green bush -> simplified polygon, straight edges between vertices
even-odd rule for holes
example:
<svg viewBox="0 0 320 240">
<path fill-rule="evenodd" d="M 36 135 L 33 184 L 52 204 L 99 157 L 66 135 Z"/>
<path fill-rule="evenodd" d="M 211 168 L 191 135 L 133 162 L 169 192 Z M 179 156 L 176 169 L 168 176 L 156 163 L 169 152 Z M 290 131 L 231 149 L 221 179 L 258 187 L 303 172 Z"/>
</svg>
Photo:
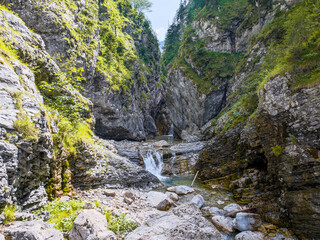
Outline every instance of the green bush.
<svg viewBox="0 0 320 240">
<path fill-rule="evenodd" d="M 6 205 L 3 210 L 3 213 L 5 218 L 4 223 L 9 223 L 15 221 L 16 218 L 15 215 L 16 208 L 15 205 Z"/>
<path fill-rule="evenodd" d="M 18 119 L 14 122 L 14 126 L 17 131 L 22 134 L 23 138 L 28 141 L 35 141 L 38 139 L 39 135 L 39 131 L 35 126 L 35 125 L 29 118 L 25 113 L 21 113 L 19 114 L 18 115 Z"/>
<path fill-rule="evenodd" d="M 126 215 L 123 213 L 118 214 L 114 216 L 112 215 L 110 211 L 106 211 L 105 209 L 105 215 L 108 222 L 108 229 L 112 231 L 116 234 L 123 234 L 127 232 L 132 231 L 138 227 L 139 225 L 139 224 L 132 220 L 128 219 Z"/>
<path fill-rule="evenodd" d="M 41 209 L 34 212 L 35 214 L 39 214 L 42 212 L 48 212 L 50 213 L 50 217 L 48 221 L 48 223 L 52 223 L 56 229 L 57 229 L 63 232 L 67 232 L 71 230 L 75 219 L 78 215 L 79 214 L 79 210 L 82 210 L 84 206 L 84 202 L 80 200 L 62 201 L 56 200 L 51 202 L 50 202 L 45 206 L 41 208 Z"/>
</svg>

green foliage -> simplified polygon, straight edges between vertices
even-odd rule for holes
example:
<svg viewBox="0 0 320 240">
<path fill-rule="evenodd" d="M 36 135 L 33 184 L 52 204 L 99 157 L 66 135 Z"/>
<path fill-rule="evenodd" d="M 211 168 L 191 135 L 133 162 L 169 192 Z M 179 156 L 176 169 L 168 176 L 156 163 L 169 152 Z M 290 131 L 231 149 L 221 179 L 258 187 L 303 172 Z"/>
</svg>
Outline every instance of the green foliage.
<svg viewBox="0 0 320 240">
<path fill-rule="evenodd" d="M 123 213 L 118 214 L 114 216 L 112 215 L 110 211 L 105 211 L 105 215 L 108 222 L 108 228 L 116 234 L 123 234 L 127 232 L 132 231 L 138 227 L 140 225 L 137 223 L 127 218 L 127 216 Z"/>
<path fill-rule="evenodd" d="M 3 214 L 5 218 L 4 221 L 4 223 L 9 223 L 15 221 L 16 219 L 15 215 L 16 207 L 15 205 L 6 205 L 2 211 Z"/>
<path fill-rule="evenodd" d="M 133 8 L 137 9 L 138 12 L 150 11 L 150 10 L 152 6 L 152 2 L 151 2 L 148 0 L 131 0 L 131 1 Z"/>
<path fill-rule="evenodd" d="M 290 74 L 292 81 L 290 84 L 293 90 L 302 88 L 315 86 L 320 83 L 320 9 L 320 5 L 319 1 L 313 0 L 305 0 L 297 4 L 288 12 L 281 12 L 276 20 L 267 26 L 255 41 L 264 41 L 265 43 L 269 43 L 268 54 L 266 60 L 270 65 L 270 69 L 268 79 L 280 74 L 281 75 L 286 73 Z"/>
<path fill-rule="evenodd" d="M 280 157 L 278 156 L 282 155 L 283 151 L 284 151 L 284 147 L 282 146 L 278 145 L 274 147 L 271 147 L 271 149 L 273 153 L 276 157 Z"/>
<path fill-rule="evenodd" d="M 14 126 L 17 131 L 22 134 L 23 138 L 28 141 L 35 141 L 38 139 L 39 135 L 39 131 L 35 126 L 34 122 L 30 120 L 26 113 L 19 113 L 18 115 L 18 119 L 14 122 Z"/>
<path fill-rule="evenodd" d="M 51 202 L 50 202 L 45 206 L 35 212 L 33 212 L 37 215 L 41 213 L 42 212 L 48 212 L 50 213 L 50 217 L 48 221 L 48 223 L 49 223 L 53 224 L 55 228 L 63 232 L 67 232 L 71 230 L 75 219 L 79 213 L 79 210 L 82 210 L 84 206 L 84 202 L 80 200 L 62 201 L 56 200 Z"/>
<path fill-rule="evenodd" d="M 182 37 L 182 41 L 180 49 L 180 56 L 176 60 L 173 66 L 176 67 L 183 66 L 183 69 L 186 75 L 191 78 L 198 87 L 198 92 L 207 94 L 213 89 L 219 87 L 219 86 L 213 84 L 213 79 L 227 79 L 231 77 L 234 73 L 234 71 L 242 56 L 242 54 L 213 52 L 206 50 L 206 45 L 203 41 L 199 39 L 195 33 L 195 29 L 189 26 L 185 30 Z M 192 62 L 194 66 L 190 66 L 185 59 L 189 58 Z M 198 73 L 200 70 L 201 74 Z"/>
<path fill-rule="evenodd" d="M 62 143 L 65 149 L 67 149 L 70 154 L 75 155 L 77 151 L 77 144 L 78 144 L 82 141 L 87 142 L 91 142 L 91 141 L 93 134 L 88 122 L 83 121 L 79 120 L 71 122 L 70 120 L 62 117 L 61 116 L 58 124 L 59 132 L 55 134 L 54 134 L 53 138 L 54 142 L 54 146 L 58 146 Z"/>
</svg>

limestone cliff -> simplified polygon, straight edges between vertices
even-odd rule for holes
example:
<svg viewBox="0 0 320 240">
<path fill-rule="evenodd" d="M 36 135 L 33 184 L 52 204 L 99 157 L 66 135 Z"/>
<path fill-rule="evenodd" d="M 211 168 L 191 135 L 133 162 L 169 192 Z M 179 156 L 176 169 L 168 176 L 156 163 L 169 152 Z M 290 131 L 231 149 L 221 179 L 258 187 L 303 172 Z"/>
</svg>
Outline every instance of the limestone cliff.
<svg viewBox="0 0 320 240">
<path fill-rule="evenodd" d="M 260 1 L 260 9 L 246 1 L 226 1 L 222 2 L 218 1 L 200 6 L 194 0 L 182 5 L 177 15 L 177 20 L 171 28 L 167 36 L 166 51 L 176 51 L 176 55 L 164 54 L 164 64 L 169 67 L 167 97 L 171 116 L 177 130 L 176 134 L 187 140 L 203 137 L 209 141 L 196 167 L 202 179 L 223 185 L 233 191 L 235 199 L 244 204 L 254 207 L 270 222 L 291 227 L 300 238 L 315 239 L 320 238 L 319 225 L 319 154 L 320 150 L 319 137 L 319 58 L 319 1 Z M 239 60 L 231 57 L 240 53 Z M 220 62 L 216 60 L 219 56 L 225 56 Z M 177 40 L 181 39 L 181 46 Z M 231 14 L 228 10 L 233 9 Z"/>
<path fill-rule="evenodd" d="M 54 58 L 62 69 L 69 71 L 74 68 L 83 70 L 81 76 L 86 80 L 82 83 L 84 87 L 82 93 L 93 102 L 93 111 L 96 121 L 95 133 L 105 138 L 120 139 L 142 140 L 149 136 L 157 135 L 156 121 L 161 126 L 160 115 L 166 112 L 163 94 L 163 86 L 159 64 L 160 56 L 157 40 L 152 31 L 148 21 L 143 15 L 132 8 L 129 1 L 114 1 L 108 2 L 91 0 L 87 1 L 30 1 L 6 0 L 5 2 L 25 21 L 26 25 L 42 36 L 46 45 L 46 49 Z"/>
<path fill-rule="evenodd" d="M 94 115 L 95 108 L 92 102 L 80 93 L 85 91 L 82 87 L 82 82 L 95 72 L 90 68 L 81 68 L 81 66 L 93 64 L 95 54 L 88 49 L 83 50 L 84 55 L 74 57 L 72 53 L 81 45 L 67 38 L 67 34 L 77 34 L 62 27 L 62 23 L 56 20 L 57 16 L 69 14 L 73 16 L 70 11 L 62 11 L 63 4 L 55 2 L 45 6 L 37 5 L 35 1 L 18 2 L 12 7 L 18 13 L 13 12 L 0 4 L 0 114 L 0 163 L 1 167 L 0 182 L 0 207 L 9 204 L 16 204 L 23 209 L 34 209 L 44 204 L 47 200 L 70 192 L 75 187 L 83 188 L 108 187 L 151 187 L 160 183 L 157 178 L 125 158 L 120 157 L 112 145 L 96 137 L 93 133 L 95 120 Z M 17 13 L 27 21 L 27 25 L 18 17 Z M 72 3 L 85 7 L 82 3 L 76 1 Z M 71 17 L 59 19 L 74 21 Z M 75 61 L 76 65 L 71 65 L 71 60 Z M 33 27 L 34 31 L 29 30 L 28 26 Z M 86 42 L 90 38 L 84 37 Z M 88 57 L 84 54 L 93 54 Z M 44 21 L 42 26 L 39 21 Z M 86 69 L 82 75 L 82 69 Z M 158 109 L 154 109 L 155 115 Z M 123 94 L 118 91 L 118 95 Z"/>
</svg>

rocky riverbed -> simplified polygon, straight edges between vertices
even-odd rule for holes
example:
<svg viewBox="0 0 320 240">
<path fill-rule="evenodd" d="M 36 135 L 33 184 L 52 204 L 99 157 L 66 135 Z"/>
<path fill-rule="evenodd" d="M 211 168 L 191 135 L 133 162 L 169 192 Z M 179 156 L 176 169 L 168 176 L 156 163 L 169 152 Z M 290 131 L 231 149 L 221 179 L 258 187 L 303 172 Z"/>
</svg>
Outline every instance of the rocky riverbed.
<svg viewBox="0 0 320 240">
<path fill-rule="evenodd" d="M 81 200 L 85 202 L 84 209 L 79 210 L 71 231 L 62 233 L 55 229 L 52 224 L 41 222 L 50 218 L 49 213 L 42 212 L 38 214 L 19 213 L 21 219 L 28 219 L 28 221 L 20 221 L 4 225 L 1 231 L 5 238 L 14 240 L 23 239 L 41 239 L 60 240 L 64 237 L 71 240 L 99 239 L 129 239 L 133 240 L 144 239 L 248 239 L 256 240 L 263 239 L 295 239 L 287 229 L 279 229 L 273 225 L 262 222 L 258 214 L 241 211 L 247 207 L 233 203 L 227 204 L 226 198 L 215 201 L 206 201 L 200 194 L 203 190 L 186 186 L 168 187 L 167 192 L 153 191 L 146 191 L 135 189 L 97 189 L 89 191 L 76 191 L 68 196 L 61 197 L 60 201 Z M 108 229 L 108 222 L 105 215 L 105 208 L 113 215 L 123 213 L 129 219 L 135 222 L 137 227 L 134 231 L 121 233 L 113 232 Z M 210 191 L 212 195 L 219 194 L 219 190 L 215 188 Z"/>
<path fill-rule="evenodd" d="M 21 212 L 15 212 L 17 222 L 2 224 L 0 239 L 32 239 L 55 240 L 63 239 L 78 240 L 95 239 L 99 240 L 108 239 L 126 239 L 130 240 L 147 239 L 219 239 L 254 240 L 273 239 L 277 240 L 288 239 L 297 239 L 288 230 L 263 222 L 259 214 L 255 213 L 256 209 L 238 205 L 234 201 L 230 192 L 218 185 L 207 185 L 197 179 L 192 188 L 190 186 L 195 175 L 186 175 L 194 170 L 191 166 L 189 171 L 175 166 L 181 166 L 170 163 L 178 156 L 192 166 L 192 162 L 204 145 L 204 142 L 186 143 L 170 143 L 163 141 L 150 141 L 142 143 L 132 142 L 105 142 L 105 144 L 113 144 L 120 155 L 126 156 L 137 164 L 143 164 L 143 151 L 150 151 L 154 154 L 158 153 L 164 161 L 164 168 L 159 171 L 162 177 L 162 185 L 156 189 L 130 188 L 102 188 L 83 190 L 77 189 L 55 201 L 54 204 L 68 206 L 78 202 L 82 204 L 75 213 L 68 231 L 58 231 L 62 221 L 69 221 L 68 216 L 60 222 L 54 221 L 56 213 L 45 207 L 37 211 Z M 117 222 L 109 221 L 116 218 L 123 215 L 122 220 Z M 172 166 L 170 173 L 166 175 L 167 171 L 166 164 Z M 5 222 L 5 217 L 2 213 L 0 220 Z M 165 154 L 172 156 L 165 158 Z M 183 175 L 178 174 L 180 171 Z"/>
</svg>

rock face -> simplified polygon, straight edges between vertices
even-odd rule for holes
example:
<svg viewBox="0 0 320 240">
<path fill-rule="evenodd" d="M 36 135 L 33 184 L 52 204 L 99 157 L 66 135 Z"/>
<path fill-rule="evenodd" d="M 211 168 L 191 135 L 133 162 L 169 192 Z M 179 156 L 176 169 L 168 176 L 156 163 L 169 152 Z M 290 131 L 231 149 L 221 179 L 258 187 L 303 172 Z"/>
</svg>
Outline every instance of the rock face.
<svg viewBox="0 0 320 240">
<path fill-rule="evenodd" d="M 181 239 L 191 239 L 216 240 L 221 240 L 224 238 L 222 236 L 212 224 L 202 217 L 199 208 L 194 204 L 187 205 L 182 205 L 174 209 L 172 213 L 164 213 L 160 216 L 155 216 L 147 221 L 147 224 L 142 226 L 138 228 L 128 235 L 125 239 L 127 240 L 150 239 L 154 240 Z"/>
<path fill-rule="evenodd" d="M 319 159 L 319 135 L 320 127 L 319 123 L 320 111 L 318 98 L 320 87 L 317 83 L 312 86 L 303 86 L 297 89 L 291 87 L 295 77 L 288 73 L 274 76 L 261 85 L 258 95 L 253 79 L 259 79 L 258 73 L 263 69 L 262 64 L 269 51 L 265 41 L 265 35 L 260 38 L 249 50 L 240 71 L 230 80 L 226 100 L 228 107 L 224 108 L 217 119 L 212 122 L 212 127 L 203 130 L 211 140 L 202 153 L 196 167 L 200 172 L 200 179 L 215 179 L 216 183 L 222 184 L 233 191 L 235 199 L 240 203 L 256 207 L 258 211 L 266 220 L 279 225 L 291 227 L 299 237 L 313 238 L 319 238 L 319 228 L 314 227 L 319 224 Z M 249 82 L 254 85 L 249 86 Z"/>
<path fill-rule="evenodd" d="M 260 23 L 253 19 L 252 11 L 258 14 L 257 9 L 253 9 L 245 4 L 236 9 L 232 9 L 234 5 L 215 4 L 207 3 L 206 7 L 200 11 L 207 12 L 208 17 L 205 14 L 193 17 L 182 17 L 189 14 L 188 9 L 193 9 L 189 5 L 194 3 L 185 1 L 181 5 L 176 17 L 176 22 L 173 23 L 169 32 L 167 44 L 168 53 L 165 51 L 164 55 L 165 63 L 169 61 L 168 68 L 168 84 L 166 92 L 166 99 L 171 118 L 175 127 L 175 134 L 184 140 L 193 141 L 201 138 L 201 128 L 218 115 L 226 103 L 226 99 L 228 94 L 229 84 L 233 75 L 240 56 L 248 50 L 250 46 L 250 38 L 259 34 L 262 28 L 272 19 L 274 14 L 271 7 L 264 4 L 260 19 Z M 171 54 L 172 49 L 170 39 L 171 35 L 173 39 L 178 35 L 180 43 L 175 42 L 172 45 L 176 45 L 181 46 L 172 60 Z M 231 11 L 237 12 L 238 16 L 232 17 Z M 223 18 L 228 18 L 228 25 L 224 22 Z"/>
<path fill-rule="evenodd" d="M 18 17 L 3 7 L 0 10 L 0 127 L 0 208 L 7 204 L 16 204 L 25 209 L 34 209 L 45 204 L 48 198 L 52 198 L 64 189 L 69 192 L 72 185 L 83 188 L 102 186 L 118 187 L 120 186 L 151 187 L 159 184 L 159 180 L 145 170 L 133 164 L 127 159 L 113 153 L 114 149 L 110 144 L 103 145 L 94 135 L 90 141 L 82 141 L 81 137 L 76 138 L 78 143 L 74 145 L 75 151 L 83 151 L 77 156 L 71 154 L 60 140 L 66 137 L 66 132 L 61 136 L 62 131 L 68 131 L 63 127 L 59 129 L 59 119 L 67 116 L 59 113 L 52 105 L 48 108 L 49 97 L 57 94 L 62 98 L 79 103 L 84 109 L 81 113 L 88 124 L 94 122 L 92 103 L 77 91 L 70 83 L 52 91 L 52 84 L 62 81 L 60 77 L 64 74 L 60 69 L 65 69 L 64 61 L 59 61 L 60 67 L 53 61 L 48 52 L 52 53 L 55 58 L 59 56 L 65 59 L 73 59 L 69 51 L 65 52 L 69 45 L 64 34 L 70 34 L 70 29 L 65 29 L 62 21 L 54 21 L 63 16 L 69 21 L 72 28 L 77 28 L 77 18 L 74 12 L 64 9 L 64 3 L 59 4 L 56 2 L 46 6 L 30 1 L 9 1 L 2 1 L 7 4 L 12 3 L 12 9 L 25 20 L 26 24 Z M 78 57 L 79 67 L 86 64 L 84 76 L 88 78 L 94 75 L 92 69 L 96 64 L 96 60 L 86 62 L 86 56 Z M 97 2 L 87 2 L 96 6 L 92 11 L 98 11 Z M 41 36 L 29 30 L 27 26 L 32 27 L 34 31 L 39 32 Z M 91 40 L 95 41 L 96 34 L 93 30 Z M 77 2 L 79 9 L 84 10 L 81 3 Z M 156 117 L 157 109 L 153 109 L 153 116 Z M 83 42 L 76 44 L 83 46 Z M 43 86 L 48 87 L 44 91 Z"/>
<path fill-rule="evenodd" d="M 131 73 L 130 79 L 120 79 L 128 82 L 124 83 L 126 89 L 113 90 L 112 79 L 108 72 L 101 71 L 99 56 L 103 50 L 98 43 L 104 37 L 99 21 L 99 13 L 106 11 L 105 7 L 93 0 L 88 0 L 85 5 L 80 1 L 72 1 L 72 7 L 64 2 L 56 2 L 48 5 L 31 1 L 5 0 L 6 4 L 11 5 L 13 10 L 25 21 L 26 25 L 41 35 L 46 45 L 46 49 L 53 57 L 57 58 L 61 68 L 67 68 L 76 62 L 76 68 L 82 67 L 84 71 L 83 75 L 86 79 L 83 94 L 93 102 L 93 112 L 96 120 L 95 131 L 97 135 L 105 138 L 121 140 L 127 139 L 136 140 L 142 140 L 149 136 L 157 135 L 157 124 L 161 130 L 160 134 L 165 134 L 169 131 L 171 123 L 169 119 L 163 94 L 164 90 L 161 81 L 161 73 L 159 65 L 160 55 L 156 39 L 142 14 L 140 26 L 135 19 L 131 19 L 133 23 L 122 30 L 133 37 L 126 44 L 128 49 L 134 49 L 137 59 L 126 60 L 131 67 L 125 70 Z M 142 29 L 141 33 L 136 34 L 136 29 Z M 128 6 L 127 12 L 133 10 Z"/>
<path fill-rule="evenodd" d="M 20 61 L 13 50 L 0 49 L 0 118 L 1 120 L 0 127 L 0 205 L 2 206 L 7 203 L 11 204 L 16 201 L 25 208 L 33 208 L 43 204 L 46 200 L 46 193 L 44 187 L 44 182 L 49 175 L 49 164 L 52 158 L 52 143 L 50 127 L 48 121 L 45 115 L 42 98 L 36 87 L 35 82 L 36 78 L 30 66 L 39 66 L 45 77 L 53 76 L 59 69 L 49 57 L 44 48 L 44 43 L 40 36 L 30 31 L 18 17 L 5 10 L 0 9 L 0 21 L 1 41 L 13 45 L 17 52 L 21 52 Z"/>
<path fill-rule="evenodd" d="M 50 225 L 46 223 L 36 221 L 32 221 L 30 222 L 17 222 L 12 225 L 11 226 L 4 229 L 4 233 L 6 237 L 6 238 L 14 240 L 27 239 L 34 240 L 32 239 L 43 240 L 63 240 L 64 238 L 61 232 Z"/>
<path fill-rule="evenodd" d="M 108 148 L 109 143 L 101 139 L 100 146 L 104 146 L 104 148 L 97 146 L 88 146 L 84 144 L 80 149 L 82 155 L 70 163 L 72 175 L 72 184 L 76 187 L 85 188 L 83 189 L 94 188 L 104 186 L 110 188 L 128 187 L 151 188 L 159 185 L 160 181 L 153 175 L 139 166 L 129 161 L 129 160 L 114 153 Z"/>
<path fill-rule="evenodd" d="M 102 240 L 113 240 L 117 239 L 115 234 L 107 228 L 108 223 L 105 216 L 95 210 L 83 210 L 78 216 L 75 220 L 73 224 L 73 227 L 71 231 L 69 236 L 70 240 L 85 240 L 89 239 Z"/>
</svg>

